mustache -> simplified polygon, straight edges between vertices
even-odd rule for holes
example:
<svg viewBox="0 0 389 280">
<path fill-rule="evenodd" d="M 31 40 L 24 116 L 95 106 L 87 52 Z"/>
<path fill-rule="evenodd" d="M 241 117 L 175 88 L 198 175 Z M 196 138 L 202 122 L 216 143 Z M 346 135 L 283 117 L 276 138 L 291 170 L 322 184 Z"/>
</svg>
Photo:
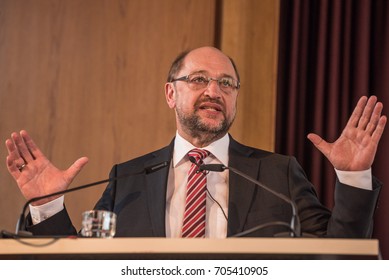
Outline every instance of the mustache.
<svg viewBox="0 0 389 280">
<path fill-rule="evenodd" d="M 205 96 L 199 99 L 195 102 L 194 106 L 196 110 L 199 109 L 203 102 L 204 103 L 213 103 L 218 105 L 222 108 L 223 112 L 225 111 L 225 107 L 223 102 L 219 99 L 212 98 L 207 96 Z"/>
</svg>

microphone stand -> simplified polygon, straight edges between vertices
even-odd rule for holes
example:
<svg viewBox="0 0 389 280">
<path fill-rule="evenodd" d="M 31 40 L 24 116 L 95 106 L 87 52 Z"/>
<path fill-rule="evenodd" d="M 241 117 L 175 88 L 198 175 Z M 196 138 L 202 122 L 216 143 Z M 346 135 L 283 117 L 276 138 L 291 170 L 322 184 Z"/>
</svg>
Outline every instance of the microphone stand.
<svg viewBox="0 0 389 280">
<path fill-rule="evenodd" d="M 291 231 L 290 236 L 293 237 L 301 237 L 301 227 L 297 211 L 297 207 L 294 201 L 288 197 L 281 193 L 276 192 L 259 181 L 252 178 L 246 174 L 233 167 L 228 167 L 222 164 L 204 164 L 199 166 L 199 171 L 209 171 L 222 172 L 227 169 L 247 180 L 259 186 L 287 203 L 291 205 L 292 211 L 292 216 L 290 224 L 288 227 Z M 278 222 L 276 223 L 269 223 L 256 227 L 235 235 L 233 237 L 243 236 L 252 232 L 263 228 L 272 225 L 280 225 L 282 226 L 286 224 L 282 222 Z"/>
<path fill-rule="evenodd" d="M 168 161 L 166 161 L 144 168 L 142 171 L 134 173 L 125 174 L 118 176 L 83 185 L 69 189 L 33 198 L 29 200 L 25 203 L 23 207 L 22 212 L 17 222 L 15 231 L 17 236 L 21 231 L 24 233 L 23 229 L 25 221 L 25 213 L 30 203 L 43 199 L 76 191 L 94 186 L 109 182 L 115 181 L 126 177 L 139 175 L 144 174 L 149 174 L 154 172 L 165 167 L 169 165 Z"/>
<path fill-rule="evenodd" d="M 249 181 L 260 186 L 262 188 L 273 194 L 275 196 L 283 200 L 287 203 L 291 205 L 292 211 L 292 216 L 290 224 L 291 232 L 291 237 L 300 237 L 301 235 L 301 228 L 299 219 L 297 211 L 297 207 L 294 201 L 288 198 L 288 197 L 281 193 L 276 192 L 263 184 L 260 182 L 248 176 L 242 172 L 232 167 L 227 167 L 227 169 L 228 169 Z"/>
</svg>

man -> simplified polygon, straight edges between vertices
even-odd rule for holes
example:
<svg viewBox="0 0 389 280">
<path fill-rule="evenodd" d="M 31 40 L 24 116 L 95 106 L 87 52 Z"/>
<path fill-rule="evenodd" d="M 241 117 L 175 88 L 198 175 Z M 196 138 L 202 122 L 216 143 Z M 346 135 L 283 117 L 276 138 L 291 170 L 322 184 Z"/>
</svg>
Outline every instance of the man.
<svg viewBox="0 0 389 280">
<path fill-rule="evenodd" d="M 360 99 L 348 123 L 338 140 L 329 144 L 314 133 L 307 136 L 327 158 L 337 171 L 338 179 L 336 185 L 335 207 L 331 212 L 321 205 L 317 198 L 313 187 L 294 158 L 284 156 L 245 146 L 235 141 L 228 133 L 236 114 L 236 103 L 240 85 L 239 76 L 233 61 L 219 50 L 211 47 L 202 47 L 180 55 L 172 65 L 165 88 L 165 93 L 168 106 L 176 112 L 177 137 L 167 147 L 113 167 L 110 176 L 118 176 L 129 173 L 134 173 L 145 167 L 165 161 L 169 162 L 169 167 L 144 175 L 132 176 L 110 183 L 95 208 L 113 211 L 118 215 L 116 236 L 149 237 L 200 237 L 223 238 L 272 222 L 289 222 L 292 216 L 291 207 L 275 196 L 231 172 L 209 173 L 196 172 L 196 164 L 220 163 L 238 169 L 296 202 L 302 233 L 319 236 L 359 238 L 370 237 L 372 229 L 372 219 L 381 184 L 371 175 L 371 167 L 387 118 L 381 115 L 383 105 L 374 97 Z M 68 170 L 60 171 L 45 157 L 25 131 L 13 133 L 6 143 L 8 151 L 7 166 L 26 199 L 66 189 L 87 162 L 88 158 L 79 158 Z M 53 197 L 36 202 L 30 208 L 32 218 L 27 226 L 28 230 L 38 235 L 77 234 L 63 205 L 63 197 Z M 274 225 L 251 233 L 250 236 L 274 236 L 288 230 Z M 190 188 L 196 188 L 196 202 L 191 201 Z M 188 220 L 192 220 L 190 213 L 197 217 L 193 224 L 187 225 Z"/>
</svg>

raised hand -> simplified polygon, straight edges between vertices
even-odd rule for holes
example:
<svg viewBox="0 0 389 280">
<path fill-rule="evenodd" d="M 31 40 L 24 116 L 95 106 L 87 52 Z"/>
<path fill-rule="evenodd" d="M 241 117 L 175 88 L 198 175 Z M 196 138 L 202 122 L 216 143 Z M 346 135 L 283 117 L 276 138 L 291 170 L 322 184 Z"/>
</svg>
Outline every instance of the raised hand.
<svg viewBox="0 0 389 280">
<path fill-rule="evenodd" d="M 19 134 L 15 132 L 11 134 L 11 139 L 7 139 L 5 143 L 8 151 L 8 155 L 6 160 L 6 164 L 9 172 L 15 180 L 24 197 L 28 200 L 32 198 L 49 194 L 67 189 L 70 184 L 83 167 L 88 162 L 88 158 L 84 157 L 77 160 L 66 170 L 60 170 L 51 163 L 40 150 L 26 131 L 22 130 Z M 40 205 L 49 202 L 57 197 L 52 197 L 32 203 L 35 205 Z"/>
<path fill-rule="evenodd" d="M 347 124 L 339 138 L 333 143 L 328 143 L 316 134 L 310 133 L 307 138 L 323 153 L 336 169 L 346 171 L 360 171 L 369 169 L 373 163 L 379 141 L 382 135 L 387 120 L 386 116 L 381 115 L 383 107 L 382 103 L 377 101 L 377 96 L 372 96 L 369 98 L 363 95 L 358 102 Z"/>
</svg>

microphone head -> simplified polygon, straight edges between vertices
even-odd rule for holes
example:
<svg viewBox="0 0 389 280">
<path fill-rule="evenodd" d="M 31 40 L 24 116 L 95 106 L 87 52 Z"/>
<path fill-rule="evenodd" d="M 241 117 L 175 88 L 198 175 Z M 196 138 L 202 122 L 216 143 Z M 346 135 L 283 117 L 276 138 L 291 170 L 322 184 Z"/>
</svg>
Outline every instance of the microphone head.
<svg viewBox="0 0 389 280">
<path fill-rule="evenodd" d="M 169 162 L 168 161 L 164 161 L 164 162 L 159 163 L 155 165 L 150 166 L 145 168 L 145 170 L 144 170 L 146 174 L 149 174 L 159 170 L 163 168 L 168 166 Z"/>
<path fill-rule="evenodd" d="M 198 165 L 195 158 L 193 156 L 189 156 L 189 158 L 190 162 L 196 165 Z"/>
<path fill-rule="evenodd" d="M 204 165 L 200 165 L 199 169 L 201 170 L 199 171 L 209 171 L 218 172 L 222 172 L 227 169 L 229 168 L 227 167 L 222 164 L 202 164 Z"/>
<path fill-rule="evenodd" d="M 227 169 L 229 168 L 227 167 L 222 164 L 198 164 L 193 156 L 189 156 L 189 160 L 198 167 L 200 172 L 209 171 L 218 172 L 222 172 Z"/>
</svg>

